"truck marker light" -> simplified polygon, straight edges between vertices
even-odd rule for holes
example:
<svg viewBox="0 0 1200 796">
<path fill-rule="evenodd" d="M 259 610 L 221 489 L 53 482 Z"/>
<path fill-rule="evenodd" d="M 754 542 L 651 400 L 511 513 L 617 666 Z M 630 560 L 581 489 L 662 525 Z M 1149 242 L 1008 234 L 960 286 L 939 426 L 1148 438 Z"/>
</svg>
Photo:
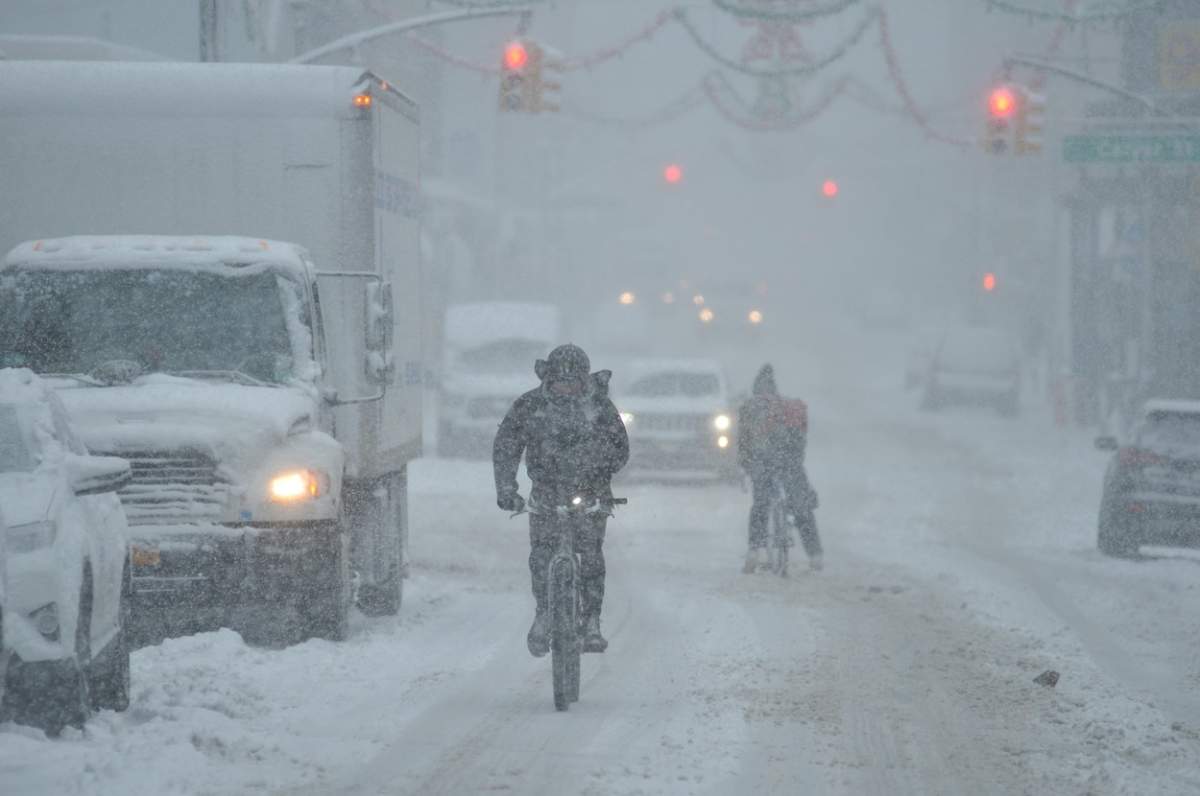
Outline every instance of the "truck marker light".
<svg viewBox="0 0 1200 796">
<path fill-rule="evenodd" d="M 282 473 L 276 476 L 269 481 L 269 491 L 271 499 L 277 502 L 291 502 L 314 498 L 320 494 L 320 484 L 317 474 L 308 470 L 299 470 Z"/>
<path fill-rule="evenodd" d="M 364 108 L 362 109 L 370 108 L 373 102 L 373 98 L 370 94 L 362 93 L 354 96 L 353 101 L 353 105 L 358 108 Z"/>
</svg>

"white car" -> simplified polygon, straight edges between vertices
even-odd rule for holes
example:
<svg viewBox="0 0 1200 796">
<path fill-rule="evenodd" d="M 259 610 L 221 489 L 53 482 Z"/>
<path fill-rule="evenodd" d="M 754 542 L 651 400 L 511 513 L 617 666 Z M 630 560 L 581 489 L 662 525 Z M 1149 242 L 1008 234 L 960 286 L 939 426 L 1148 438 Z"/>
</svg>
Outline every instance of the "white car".
<svg viewBox="0 0 1200 796">
<path fill-rule="evenodd" d="M 665 471 L 686 475 L 705 474 L 731 480 L 737 477 L 734 435 L 734 416 L 725 375 L 718 362 L 707 359 L 634 360 L 621 372 L 614 399 L 629 434 L 631 450 L 630 469 Z"/>
<path fill-rule="evenodd" d="M 115 492 L 131 480 L 130 466 L 124 459 L 91 456 L 75 434 L 59 397 L 29 370 L 0 370 L 0 504 L 4 505 L 6 556 L 3 645 L 8 661 L 1 713 L 19 722 L 41 727 L 54 735 L 67 725 L 81 726 L 93 709 L 125 710 L 130 700 L 129 648 L 125 634 L 130 583 L 126 517 Z"/>
<path fill-rule="evenodd" d="M 950 403 L 992 404 L 1002 415 L 1013 416 L 1019 413 L 1021 382 L 1018 348 L 1012 337 L 1003 330 L 985 327 L 963 327 L 947 330 L 937 348 L 928 373 L 922 405 L 926 409 L 938 409 Z"/>
</svg>

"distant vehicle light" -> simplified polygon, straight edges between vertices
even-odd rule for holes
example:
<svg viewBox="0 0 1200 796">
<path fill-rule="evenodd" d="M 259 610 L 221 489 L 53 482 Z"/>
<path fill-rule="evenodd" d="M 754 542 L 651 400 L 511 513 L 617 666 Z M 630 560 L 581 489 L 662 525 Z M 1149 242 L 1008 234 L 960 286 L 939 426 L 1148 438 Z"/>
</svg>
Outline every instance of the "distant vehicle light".
<svg viewBox="0 0 1200 796">
<path fill-rule="evenodd" d="M 675 301 L 675 295 L 669 291 L 662 294 L 661 299 L 664 304 L 673 304 Z"/>
<path fill-rule="evenodd" d="M 701 322 L 707 324 L 712 322 L 715 317 L 713 311 L 709 308 L 706 307 L 700 311 L 698 316 Z"/>
<path fill-rule="evenodd" d="M 827 179 L 822 183 L 822 192 L 825 197 L 829 198 L 833 198 L 837 196 L 840 189 L 838 184 L 835 180 Z"/>
<path fill-rule="evenodd" d="M 665 181 L 670 184 L 678 184 L 683 179 L 683 169 L 677 164 L 670 164 L 665 167 L 663 171 L 663 176 Z"/>
<path fill-rule="evenodd" d="M 758 325 L 762 323 L 763 319 L 763 313 L 758 310 L 751 310 L 748 314 L 747 318 L 749 323 L 753 325 Z"/>
<path fill-rule="evenodd" d="M 705 304 L 705 299 L 703 295 L 699 294 L 695 294 L 692 299 L 693 304 L 697 306 L 701 306 Z"/>
<path fill-rule="evenodd" d="M 729 445 L 730 441 L 728 437 L 724 435 L 718 436 L 717 443 L 718 447 L 722 449 L 726 449 Z"/>
<path fill-rule="evenodd" d="M 713 421 L 714 428 L 719 431 L 727 431 L 731 426 L 731 418 L 726 414 L 720 414 L 715 417 Z"/>
<path fill-rule="evenodd" d="M 620 417 L 624 425 L 628 426 L 632 424 L 635 420 L 635 416 L 632 412 L 620 411 Z"/>
<path fill-rule="evenodd" d="M 353 101 L 354 107 L 366 109 L 371 107 L 373 102 L 373 98 L 370 94 L 362 93 L 354 96 Z"/>
<path fill-rule="evenodd" d="M 622 305 L 633 305 L 636 301 L 636 297 L 634 293 L 629 291 L 625 291 L 620 294 L 619 301 Z"/>
<path fill-rule="evenodd" d="M 985 292 L 993 292 L 997 286 L 997 279 L 994 273 L 989 272 L 983 275 L 982 286 Z"/>
</svg>

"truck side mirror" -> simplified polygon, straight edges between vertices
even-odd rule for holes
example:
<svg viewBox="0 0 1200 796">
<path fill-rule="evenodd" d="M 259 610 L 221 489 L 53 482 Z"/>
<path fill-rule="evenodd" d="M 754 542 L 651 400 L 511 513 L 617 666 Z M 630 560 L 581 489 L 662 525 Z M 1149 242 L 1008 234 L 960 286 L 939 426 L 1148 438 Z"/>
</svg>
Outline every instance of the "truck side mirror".
<svg viewBox="0 0 1200 796">
<path fill-rule="evenodd" d="M 391 382 L 395 370 L 392 352 L 392 341 L 394 325 L 394 316 L 392 286 L 389 281 L 371 282 L 366 286 L 365 329 L 365 367 L 367 375 L 376 383 L 386 384 Z"/>
</svg>

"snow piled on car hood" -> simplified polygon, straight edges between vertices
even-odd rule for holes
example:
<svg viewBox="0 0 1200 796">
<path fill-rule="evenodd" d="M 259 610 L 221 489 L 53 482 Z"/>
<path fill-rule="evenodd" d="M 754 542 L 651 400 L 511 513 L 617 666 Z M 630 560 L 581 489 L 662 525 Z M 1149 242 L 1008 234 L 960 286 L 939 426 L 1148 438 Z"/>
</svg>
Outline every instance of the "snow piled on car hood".
<svg viewBox="0 0 1200 796">
<path fill-rule="evenodd" d="M 264 387 L 209 383 L 154 374 L 126 386 L 65 388 L 59 392 L 85 442 L 91 450 L 111 453 L 202 448 L 212 453 L 218 460 L 225 461 L 278 444 L 294 429 L 310 423 L 314 407 L 312 398 L 300 390 L 286 387 Z"/>
</svg>

